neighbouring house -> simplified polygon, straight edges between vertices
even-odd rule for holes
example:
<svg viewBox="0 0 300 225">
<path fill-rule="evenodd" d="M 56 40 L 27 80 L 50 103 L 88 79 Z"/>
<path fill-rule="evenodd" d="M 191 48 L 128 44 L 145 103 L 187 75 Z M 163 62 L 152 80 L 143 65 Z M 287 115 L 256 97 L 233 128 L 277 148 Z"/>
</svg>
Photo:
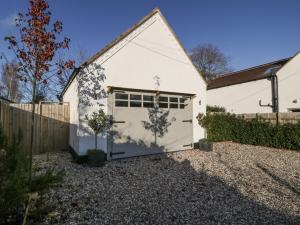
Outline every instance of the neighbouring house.
<svg viewBox="0 0 300 225">
<path fill-rule="evenodd" d="M 94 137 L 84 118 L 86 114 L 90 114 L 100 108 L 96 104 L 89 106 L 80 104 L 80 96 L 78 81 L 80 74 L 79 70 L 88 72 L 93 63 L 102 66 L 106 78 L 102 84 L 108 93 L 107 97 L 98 100 L 103 106 L 104 111 L 111 116 L 113 125 L 110 131 L 106 134 L 99 135 L 98 139 L 99 147 L 105 151 L 109 160 L 113 159 L 180 150 L 193 148 L 193 143 L 204 137 L 204 129 L 198 125 L 196 117 L 199 113 L 205 113 L 206 107 L 206 81 L 193 65 L 185 50 L 159 9 L 155 9 L 135 25 L 129 29 L 83 64 L 79 69 L 75 70 L 62 93 L 63 101 L 70 103 L 70 134 L 69 143 L 71 148 L 79 155 L 85 155 L 88 149 L 94 148 Z M 153 115 L 159 109 L 158 118 Z M 159 105 L 158 109 L 154 110 L 154 105 Z M 162 127 L 153 129 L 153 125 Z M 157 120 L 159 124 L 151 124 Z"/>
<path fill-rule="evenodd" d="M 207 105 L 214 106 L 221 106 L 225 108 L 227 112 L 240 114 L 241 113 L 265 113 L 276 112 L 276 104 L 278 107 L 278 112 L 300 112 L 300 52 L 295 55 L 295 56 L 261 65 L 243 70 L 226 74 L 225 75 L 210 82 L 207 87 Z"/>
</svg>

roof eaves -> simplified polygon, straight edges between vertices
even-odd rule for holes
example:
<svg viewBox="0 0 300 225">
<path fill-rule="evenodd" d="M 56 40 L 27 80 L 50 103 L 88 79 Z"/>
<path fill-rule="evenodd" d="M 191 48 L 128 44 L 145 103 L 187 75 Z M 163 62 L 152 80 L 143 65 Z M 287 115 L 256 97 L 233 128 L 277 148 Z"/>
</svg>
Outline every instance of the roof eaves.
<svg viewBox="0 0 300 225">
<path fill-rule="evenodd" d="M 249 71 L 263 67 L 268 66 L 282 62 L 286 62 L 282 65 L 282 67 L 288 63 L 293 57 L 289 57 L 287 58 L 286 58 L 263 64 L 245 69 L 229 73 L 225 74 L 209 83 L 207 87 L 207 90 L 210 90 L 225 87 L 248 82 L 260 80 L 268 78 L 268 76 L 264 76 L 258 77 L 251 79 L 246 80 L 239 82 L 235 82 L 227 84 L 213 86 L 212 84 L 220 79 L 224 79 L 224 77 L 230 77 L 238 74 L 244 72 Z"/>
<path fill-rule="evenodd" d="M 250 82 L 257 81 L 269 78 L 269 76 L 265 76 L 267 77 L 262 77 L 249 80 L 246 80 L 238 83 L 226 84 L 213 87 L 208 86 L 210 85 L 207 86 L 207 90 L 211 90 L 225 87 L 236 85 Z"/>
<path fill-rule="evenodd" d="M 287 61 L 291 59 L 293 57 L 289 57 L 282 59 L 278 60 L 263 64 L 256 66 L 251 67 L 244 69 L 236 71 L 223 74 L 222 74 L 220 78 L 226 76 L 228 76 L 243 72 L 251 70 L 262 67 L 278 63 L 282 61 Z"/>
</svg>

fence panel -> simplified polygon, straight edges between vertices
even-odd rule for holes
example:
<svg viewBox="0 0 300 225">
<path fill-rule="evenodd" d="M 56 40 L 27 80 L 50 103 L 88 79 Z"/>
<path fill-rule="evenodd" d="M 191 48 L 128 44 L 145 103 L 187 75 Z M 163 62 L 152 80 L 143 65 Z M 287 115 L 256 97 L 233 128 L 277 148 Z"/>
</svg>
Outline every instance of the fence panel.
<svg viewBox="0 0 300 225">
<path fill-rule="evenodd" d="M 256 113 L 253 113 L 249 114 L 237 114 L 241 116 L 246 120 L 249 120 L 257 118 L 260 118 L 270 122 L 274 124 L 276 124 L 276 113 L 260 113 L 254 114 Z M 280 125 L 281 124 L 292 123 L 296 123 L 300 121 L 300 113 L 298 112 L 289 112 L 285 113 L 279 113 L 278 116 Z"/>
<path fill-rule="evenodd" d="M 69 103 L 43 103 L 41 104 L 35 104 L 35 108 L 34 137 L 33 150 L 34 154 L 63 150 L 68 148 L 69 128 Z M 8 136 L 9 141 L 12 141 L 13 135 L 17 136 L 20 129 L 22 136 L 21 145 L 24 150 L 28 151 L 30 147 L 31 127 L 31 112 L 33 105 L 31 104 L 9 104 L 0 100 L 0 122 L 5 134 Z"/>
</svg>

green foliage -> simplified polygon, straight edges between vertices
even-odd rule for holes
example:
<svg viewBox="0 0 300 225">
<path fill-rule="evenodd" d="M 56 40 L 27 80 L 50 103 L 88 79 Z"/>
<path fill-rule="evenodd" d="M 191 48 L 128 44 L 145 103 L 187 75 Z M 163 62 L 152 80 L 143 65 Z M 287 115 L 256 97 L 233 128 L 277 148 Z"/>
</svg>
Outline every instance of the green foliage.
<svg viewBox="0 0 300 225">
<path fill-rule="evenodd" d="M 22 219 L 26 204 L 30 193 L 36 192 L 39 197 L 37 201 L 40 205 L 46 204 L 42 200 L 42 195 L 47 192 L 50 186 L 55 183 L 61 182 L 63 174 L 61 171 L 57 173 L 50 169 L 33 176 L 31 188 L 29 186 L 29 160 L 25 152 L 20 147 L 20 141 L 22 137 L 21 133 L 19 132 L 17 137 L 13 136 L 11 144 L 8 144 L 7 138 L 5 136 L 1 127 L 0 128 L 0 199 L 0 224 L 12 223 L 13 224 L 18 224 Z M 39 214 L 41 207 L 34 207 L 30 209 L 30 216 Z"/>
<path fill-rule="evenodd" d="M 85 119 L 87 120 L 88 124 L 89 127 L 94 131 L 95 135 L 95 149 L 97 149 L 97 135 L 102 132 L 106 131 L 111 126 L 110 123 L 110 117 L 106 115 L 102 109 L 99 109 L 99 111 L 91 113 L 93 114 L 89 116 L 87 115 L 85 115 Z"/>
<path fill-rule="evenodd" d="M 0 214 L 1 216 L 0 221 L 0 225 L 5 220 L 11 216 L 14 216 L 15 218 L 20 217 L 20 213 L 24 208 L 25 203 L 26 199 L 26 195 L 28 191 L 28 186 L 26 185 L 28 180 L 28 161 L 23 151 L 20 150 L 19 145 L 19 141 L 14 135 L 12 142 L 12 144 L 8 145 L 7 139 L 4 135 L 2 130 L 0 127 L 0 147 L 1 151 L 0 162 Z"/>
<path fill-rule="evenodd" d="M 225 112 L 225 108 L 220 106 L 211 106 L 207 105 L 206 110 L 208 112 Z"/>
<path fill-rule="evenodd" d="M 269 122 L 267 122 L 259 118 L 247 121 L 240 117 L 233 114 L 225 113 L 217 113 L 215 114 L 209 113 L 205 116 L 198 115 L 199 124 L 207 129 L 207 137 L 209 141 L 232 141 L 244 144 L 258 145 L 279 148 L 291 149 L 296 150 L 300 150 L 300 121 L 296 124 L 284 124 L 277 127 Z"/>
<path fill-rule="evenodd" d="M 103 166 L 106 159 L 106 153 L 105 155 L 104 151 L 97 149 L 89 149 L 87 152 L 88 157 L 88 161 L 89 165 L 94 166 Z"/>
<path fill-rule="evenodd" d="M 95 134 L 99 134 L 101 132 L 105 131 L 108 126 L 109 118 L 104 112 L 102 109 L 99 109 L 99 111 L 91 113 L 93 114 L 89 116 L 87 114 L 85 117 L 88 122 L 89 127 L 93 130 Z"/>
<path fill-rule="evenodd" d="M 61 183 L 63 180 L 64 171 L 55 172 L 53 169 L 50 169 L 45 172 L 45 173 L 38 175 L 34 176 L 32 182 L 31 191 L 29 192 L 37 192 L 41 194 L 46 193 L 52 185 L 57 183 Z"/>
</svg>

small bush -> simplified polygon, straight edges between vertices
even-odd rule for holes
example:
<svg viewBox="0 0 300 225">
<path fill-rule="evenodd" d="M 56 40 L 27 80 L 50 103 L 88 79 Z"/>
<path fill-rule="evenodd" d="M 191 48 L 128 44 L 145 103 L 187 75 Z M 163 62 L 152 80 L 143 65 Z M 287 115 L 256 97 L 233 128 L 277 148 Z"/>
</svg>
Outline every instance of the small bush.
<svg viewBox="0 0 300 225">
<path fill-rule="evenodd" d="M 8 145 L 7 139 L 3 133 L 3 131 L 0 127 L 0 147 L 1 151 L 0 162 L 0 215 L 0 224 L 15 221 L 20 221 L 22 218 L 22 214 L 25 207 L 25 203 L 27 199 L 27 194 L 29 190 L 27 185 L 28 177 L 28 161 L 24 152 L 20 150 L 19 145 L 19 140 L 14 135 L 13 139 L 12 144 Z"/>
<path fill-rule="evenodd" d="M 106 159 L 106 155 L 102 150 L 98 149 L 90 149 L 87 151 L 88 159 L 88 164 L 91 166 L 103 166 Z"/>
<path fill-rule="evenodd" d="M 46 193 L 53 184 L 61 183 L 63 180 L 64 170 L 56 172 L 52 169 L 48 169 L 45 173 L 38 175 L 34 176 L 32 181 L 31 190 L 30 192 L 37 192 L 41 194 L 42 194 Z"/>
<path fill-rule="evenodd" d="M 198 118 L 199 124 L 207 129 L 207 139 L 210 141 L 232 141 L 244 144 L 258 145 L 271 147 L 278 148 L 283 148 L 296 150 L 300 150 L 300 121 L 296 124 L 285 124 L 276 126 L 259 118 L 247 121 L 240 117 L 236 115 L 227 113 L 219 113 L 215 114 L 209 113 L 205 116 L 199 114 Z"/>
<path fill-rule="evenodd" d="M 207 105 L 206 110 L 208 112 L 225 112 L 225 108 L 220 106 L 213 106 Z"/>
<path fill-rule="evenodd" d="M 24 215 L 26 204 L 28 201 L 28 196 L 33 193 L 37 193 L 38 198 L 35 202 L 39 204 L 38 207 L 32 203 L 30 204 L 29 213 L 30 219 L 34 215 L 36 218 L 42 212 L 41 207 L 46 204 L 43 200 L 43 194 L 46 193 L 51 185 L 62 181 L 63 172 L 61 171 L 56 173 L 53 169 L 49 169 L 44 172 L 35 174 L 32 178 L 31 188 L 29 185 L 29 160 L 24 150 L 19 147 L 22 136 L 19 131 L 18 138 L 14 136 L 10 145 L 6 138 L 0 126 L 0 216 L 0 224 L 20 224 Z M 45 210 L 50 207 L 43 207 Z"/>
</svg>

